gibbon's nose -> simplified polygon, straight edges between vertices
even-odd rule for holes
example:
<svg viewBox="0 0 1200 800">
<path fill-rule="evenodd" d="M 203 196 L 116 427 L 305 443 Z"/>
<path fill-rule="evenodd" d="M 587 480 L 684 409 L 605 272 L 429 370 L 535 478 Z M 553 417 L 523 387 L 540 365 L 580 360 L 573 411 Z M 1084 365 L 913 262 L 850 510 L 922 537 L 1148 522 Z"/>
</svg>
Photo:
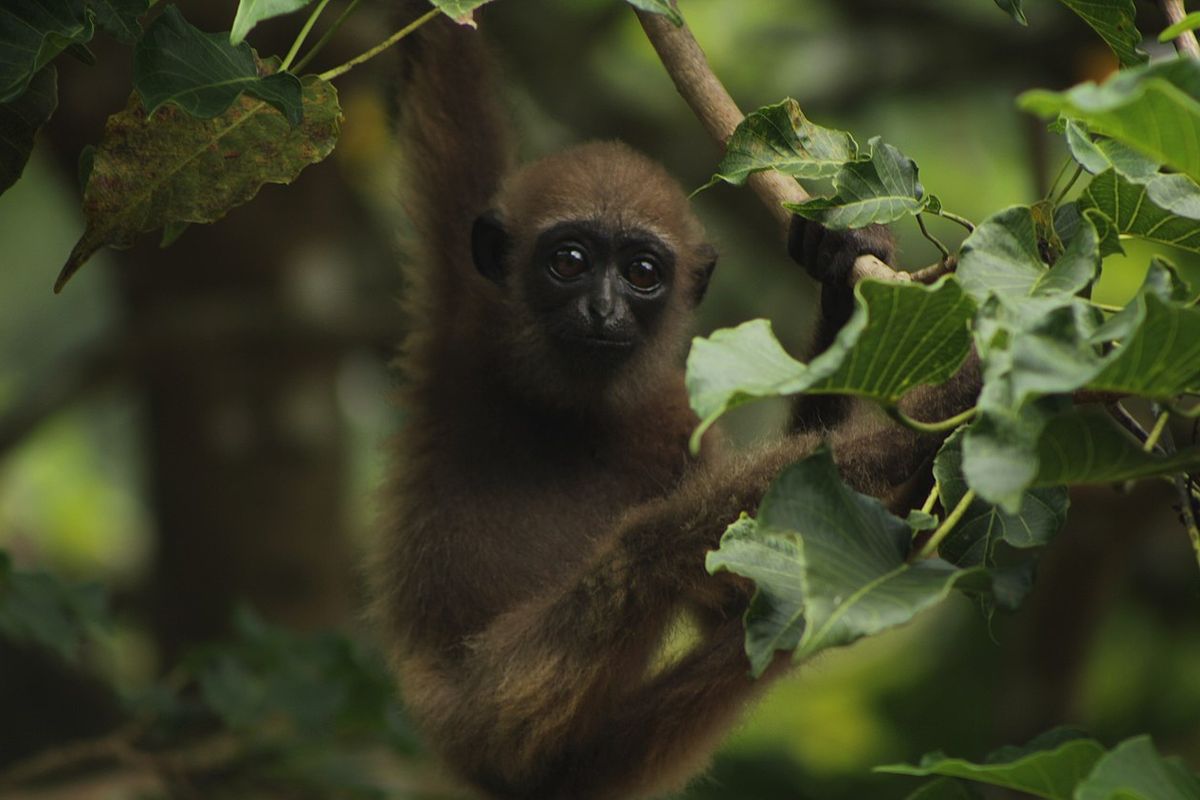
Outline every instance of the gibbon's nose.
<svg viewBox="0 0 1200 800">
<path fill-rule="evenodd" d="M 598 327 L 604 326 L 613 317 L 616 305 L 616 289 L 611 275 L 604 275 L 589 294 L 587 307 L 593 323 Z"/>
</svg>

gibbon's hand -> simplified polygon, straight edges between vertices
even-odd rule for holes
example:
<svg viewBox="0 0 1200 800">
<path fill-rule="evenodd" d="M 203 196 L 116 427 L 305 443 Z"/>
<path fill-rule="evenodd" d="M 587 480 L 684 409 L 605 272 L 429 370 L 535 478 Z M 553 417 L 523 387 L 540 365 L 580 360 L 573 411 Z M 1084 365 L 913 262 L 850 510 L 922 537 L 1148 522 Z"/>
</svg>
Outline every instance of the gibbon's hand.
<svg viewBox="0 0 1200 800">
<path fill-rule="evenodd" d="M 818 338 L 822 350 L 849 318 L 854 309 L 852 269 L 856 260 L 862 255 L 871 255 L 894 267 L 895 245 L 890 231 L 883 225 L 872 225 L 859 229 L 841 231 L 829 229 L 819 223 L 793 216 L 788 239 L 788 251 L 791 258 L 806 269 L 809 275 L 822 284 L 821 303 L 821 321 Z"/>
</svg>

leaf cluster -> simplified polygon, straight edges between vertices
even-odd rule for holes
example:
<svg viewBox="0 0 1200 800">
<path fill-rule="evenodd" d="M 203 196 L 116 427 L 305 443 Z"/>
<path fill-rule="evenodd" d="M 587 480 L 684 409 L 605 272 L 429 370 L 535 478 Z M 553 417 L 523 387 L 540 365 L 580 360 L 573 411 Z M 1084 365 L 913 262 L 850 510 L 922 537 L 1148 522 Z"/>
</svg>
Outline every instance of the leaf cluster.
<svg viewBox="0 0 1200 800">
<path fill-rule="evenodd" d="M 877 137 L 861 149 L 849 133 L 818 126 L 790 100 L 753 112 L 736 131 L 712 182 L 742 183 L 752 173 L 772 168 L 798 179 L 830 179 L 824 194 L 789 209 L 837 230 L 939 214 L 971 230 L 955 254 L 939 242 L 944 266 L 957 269 L 935 283 L 862 281 L 855 289 L 856 311 L 829 348 L 805 364 L 787 354 L 762 319 L 695 340 L 688 359 L 687 386 L 699 423 L 692 445 L 726 410 L 764 397 L 837 393 L 873 402 L 918 431 L 950 433 L 933 466 L 934 494 L 904 520 L 841 485 L 828 453 L 817 453 L 780 475 L 755 514 L 732 525 L 708 563 L 710 570 L 729 570 L 756 581 L 758 591 L 746 619 L 748 655 L 757 673 L 782 649 L 803 657 L 904 622 L 956 588 L 976 598 L 987 611 L 1015 608 L 1033 581 L 1035 549 L 1050 542 L 1067 517 L 1069 486 L 1184 474 L 1200 468 L 1200 446 L 1174 450 L 1130 422 L 1118 403 L 1135 398 L 1158 404 L 1162 426 L 1171 414 L 1190 416 L 1200 387 L 1200 314 L 1195 292 L 1166 259 L 1155 257 L 1135 298 L 1119 309 L 1100 307 L 1089 299 L 1106 257 L 1122 251 L 1122 240 L 1133 237 L 1195 253 L 1200 242 L 1200 135 L 1200 62 L 1182 58 L 1146 65 L 1131 42 L 1131 2 L 1066 3 L 1083 16 L 1129 65 L 1101 85 L 1085 84 L 1063 92 L 1031 91 L 1018 98 L 1020 107 L 1051 119 L 1066 143 L 1072 179 L 1035 204 L 1006 207 L 976 225 L 951 213 L 919 182 L 917 164 Z M 918 423 L 902 413 L 901 400 L 914 388 L 948 380 L 973 353 L 979 359 L 984 387 L 968 413 L 939 423 Z M 1020 1 L 999 4 L 1023 22 Z"/>
<path fill-rule="evenodd" d="M 1037 737 L 1024 746 L 1001 748 L 977 763 L 935 752 L 925 755 L 917 765 L 898 764 L 876 768 L 880 772 L 917 776 L 943 776 L 909 795 L 908 800 L 942 800 L 980 798 L 976 785 L 993 786 L 1051 800 L 1191 800 L 1200 796 L 1200 777 L 1191 772 L 1179 759 L 1161 757 L 1148 736 L 1131 737 L 1110 750 L 1097 741 L 1071 729 L 1055 729 Z"/>
<path fill-rule="evenodd" d="M 130 723 L 102 741 L 113 741 L 117 752 L 140 751 L 143 762 L 161 763 L 182 782 L 203 779 L 210 788 L 214 773 L 226 787 L 253 786 L 341 796 L 385 797 L 383 787 L 357 760 L 361 752 L 379 747 L 398 755 L 412 755 L 420 749 L 394 690 L 394 682 L 381 656 L 344 635 L 332 633 L 299 634 L 267 624 L 246 609 L 235 613 L 233 636 L 227 641 L 205 645 L 188 654 L 165 678 L 137 690 L 120 693 Z M 80 670 L 90 668 L 88 654 L 104 647 L 104 635 L 116 625 L 99 586 L 73 586 L 49 574 L 14 569 L 6 555 L 0 551 L 0 639 L 48 649 Z M 190 756 L 208 750 L 226 753 L 214 761 L 213 755 Z M 58 767 L 67 772 L 81 765 L 66 762 Z M 0 770 L 0 791 L 6 789 L 4 773 Z M 104 750 L 93 747 L 87 759 Z"/>
</svg>

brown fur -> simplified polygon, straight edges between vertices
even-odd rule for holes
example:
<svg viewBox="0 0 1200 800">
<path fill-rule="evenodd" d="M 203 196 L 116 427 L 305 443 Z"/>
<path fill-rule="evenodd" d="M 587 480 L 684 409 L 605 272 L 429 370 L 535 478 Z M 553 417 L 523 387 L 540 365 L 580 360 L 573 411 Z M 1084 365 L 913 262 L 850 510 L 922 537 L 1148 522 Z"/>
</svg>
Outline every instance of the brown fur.
<svg viewBox="0 0 1200 800">
<path fill-rule="evenodd" d="M 685 445 L 696 420 L 688 405 L 679 359 L 691 316 L 690 288 L 700 277 L 703 234 L 678 186 L 654 163 L 617 143 L 586 144 L 508 175 L 509 161 L 476 33 L 439 20 L 424 29 L 409 57 L 402 102 L 419 248 L 408 305 L 412 331 L 403 351 L 405 425 L 389 490 L 392 515 L 374 571 L 377 604 L 409 707 L 435 750 L 453 770 L 487 797 L 505 800 L 597 800 L 646 796 L 678 787 L 700 769 L 746 702 L 766 684 L 749 679 L 740 616 L 748 596 L 746 583 L 730 575 L 707 576 L 703 559 L 738 512 L 754 509 L 774 474 L 828 437 L 847 480 L 881 496 L 897 489 L 929 453 L 929 443 L 891 427 L 870 425 L 790 435 L 751 454 L 726 455 L 710 436 L 701 459 L 690 459 Z M 536 232 L 566 217 L 652 228 L 676 249 L 678 268 L 669 311 L 647 346 L 607 380 L 558 358 L 524 308 L 519 272 L 499 286 L 474 271 L 468 244 L 472 220 L 491 206 L 513 231 L 512 264 L 525 264 Z M 692 651 L 655 674 L 648 667 L 672 618 L 691 609 L 703 619 L 703 639 Z"/>
</svg>

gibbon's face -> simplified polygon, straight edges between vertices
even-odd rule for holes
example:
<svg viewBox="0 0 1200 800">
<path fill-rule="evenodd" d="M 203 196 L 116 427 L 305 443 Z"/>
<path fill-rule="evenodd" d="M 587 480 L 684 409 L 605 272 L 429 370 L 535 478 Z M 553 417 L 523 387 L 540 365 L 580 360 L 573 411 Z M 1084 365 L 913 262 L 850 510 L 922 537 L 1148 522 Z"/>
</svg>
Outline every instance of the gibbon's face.
<svg viewBox="0 0 1200 800">
<path fill-rule="evenodd" d="M 530 309 L 547 335 L 566 352 L 617 363 L 634 353 L 640 344 L 652 338 L 668 306 L 676 281 L 676 256 L 672 248 L 652 232 L 637 228 L 619 228 L 589 219 L 558 222 L 537 236 L 525 276 L 523 292 Z"/>
</svg>

